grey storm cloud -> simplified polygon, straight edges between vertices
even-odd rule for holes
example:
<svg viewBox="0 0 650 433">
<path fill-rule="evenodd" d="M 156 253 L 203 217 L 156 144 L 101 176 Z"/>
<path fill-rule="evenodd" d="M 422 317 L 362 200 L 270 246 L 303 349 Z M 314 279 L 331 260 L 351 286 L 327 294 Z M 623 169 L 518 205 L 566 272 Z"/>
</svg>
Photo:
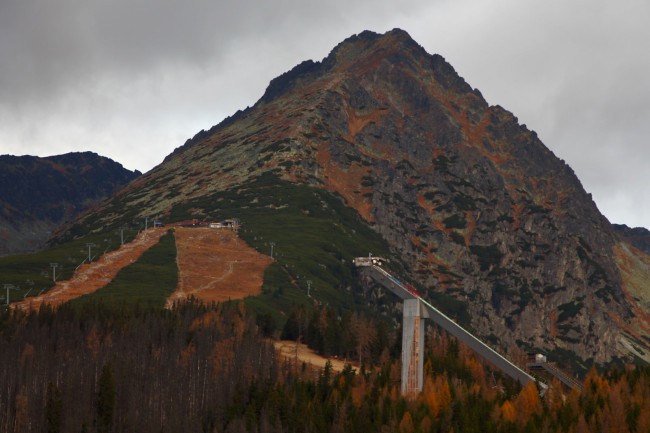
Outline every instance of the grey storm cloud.
<svg viewBox="0 0 650 433">
<path fill-rule="evenodd" d="M 441 53 L 470 84 L 481 91 L 489 103 L 502 105 L 538 134 L 547 146 L 571 165 L 604 214 L 613 222 L 650 226 L 650 184 L 648 140 L 650 127 L 650 51 L 646 46 L 650 38 L 650 2 L 643 0 L 604 1 L 568 0 L 411 0 L 399 2 L 384 0 L 283 1 L 145 0 L 3 0 L 0 4 L 0 153 L 48 155 L 76 150 L 92 150 L 112 158 L 133 169 L 148 170 L 189 137 L 256 101 L 271 79 L 306 59 L 321 60 L 340 40 L 366 29 L 383 32 L 395 27 L 403 28 L 430 53 Z"/>
</svg>

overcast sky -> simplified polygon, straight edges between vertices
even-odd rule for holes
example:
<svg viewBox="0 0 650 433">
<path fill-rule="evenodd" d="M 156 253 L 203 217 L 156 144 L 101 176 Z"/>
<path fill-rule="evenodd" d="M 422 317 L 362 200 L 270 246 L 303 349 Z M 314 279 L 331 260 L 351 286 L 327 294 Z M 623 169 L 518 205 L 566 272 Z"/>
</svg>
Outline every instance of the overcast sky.
<svg viewBox="0 0 650 433">
<path fill-rule="evenodd" d="M 650 129 L 650 1 L 646 0 L 321 0 L 243 0 L 228 2 L 217 0 L 0 0 L 0 154 L 54 155 L 71 151 L 91 150 L 114 159 L 130 169 L 149 170 L 199 130 L 209 128 L 237 110 L 256 103 L 271 79 L 306 59 L 321 60 L 340 41 L 367 28 L 381 33 L 396 27 L 404 29 L 429 52 L 443 55 L 470 85 L 479 89 L 490 104 L 504 106 L 535 132 L 556 155 L 569 163 L 609 221 L 650 228 L 650 151 L 647 146 Z"/>
</svg>

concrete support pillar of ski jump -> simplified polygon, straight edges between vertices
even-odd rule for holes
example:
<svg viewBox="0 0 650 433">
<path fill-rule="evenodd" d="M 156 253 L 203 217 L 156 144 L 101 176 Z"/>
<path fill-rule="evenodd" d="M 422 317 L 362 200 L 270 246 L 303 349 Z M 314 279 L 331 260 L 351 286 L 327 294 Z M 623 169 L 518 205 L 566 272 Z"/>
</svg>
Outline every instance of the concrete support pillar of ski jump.
<svg viewBox="0 0 650 433">
<path fill-rule="evenodd" d="M 424 326 L 423 307 L 419 299 L 405 299 L 403 303 L 403 324 L 402 347 L 402 372 L 401 376 L 402 394 L 406 396 L 414 396 L 421 392 L 423 385 L 423 366 L 424 344 Z"/>
</svg>

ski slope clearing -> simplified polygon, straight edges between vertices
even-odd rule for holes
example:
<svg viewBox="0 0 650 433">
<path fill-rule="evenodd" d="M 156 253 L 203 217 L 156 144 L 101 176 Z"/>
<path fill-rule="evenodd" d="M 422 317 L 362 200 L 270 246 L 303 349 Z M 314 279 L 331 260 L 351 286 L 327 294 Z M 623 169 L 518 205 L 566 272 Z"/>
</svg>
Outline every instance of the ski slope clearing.
<svg viewBox="0 0 650 433">
<path fill-rule="evenodd" d="M 192 296 L 204 302 L 220 302 L 238 299 L 261 293 L 263 282 L 264 270 L 274 261 L 268 256 L 261 254 L 244 242 L 234 231 L 225 229 L 195 228 L 179 227 L 175 230 L 179 275 L 179 284 L 177 290 L 168 298 L 167 305 L 171 307 L 172 303 Z"/>
</svg>

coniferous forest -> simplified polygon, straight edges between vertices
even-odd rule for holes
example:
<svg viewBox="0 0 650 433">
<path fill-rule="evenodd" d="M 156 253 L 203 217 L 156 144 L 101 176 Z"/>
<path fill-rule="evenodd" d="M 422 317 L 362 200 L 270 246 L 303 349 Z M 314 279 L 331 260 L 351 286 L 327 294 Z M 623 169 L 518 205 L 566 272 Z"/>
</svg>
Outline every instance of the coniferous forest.
<svg viewBox="0 0 650 433">
<path fill-rule="evenodd" d="M 555 381 L 542 399 L 532 383 L 522 389 L 477 360 L 470 351 L 431 327 L 428 332 L 424 391 L 411 401 L 400 396 L 398 330 L 391 330 L 358 313 L 326 320 L 333 312 L 324 308 L 310 314 L 294 312 L 281 332 L 286 336 L 308 340 L 321 351 L 347 357 L 361 367 L 348 366 L 340 373 L 328 367 L 317 371 L 297 361 L 279 359 L 267 335 L 271 330 L 264 319 L 248 313 L 240 303 L 207 306 L 190 301 L 171 310 L 89 303 L 30 313 L 4 312 L 0 320 L 0 432 L 378 432 L 650 432 L 650 368 L 632 368 L 588 372 L 583 393 L 568 391 Z"/>
</svg>

